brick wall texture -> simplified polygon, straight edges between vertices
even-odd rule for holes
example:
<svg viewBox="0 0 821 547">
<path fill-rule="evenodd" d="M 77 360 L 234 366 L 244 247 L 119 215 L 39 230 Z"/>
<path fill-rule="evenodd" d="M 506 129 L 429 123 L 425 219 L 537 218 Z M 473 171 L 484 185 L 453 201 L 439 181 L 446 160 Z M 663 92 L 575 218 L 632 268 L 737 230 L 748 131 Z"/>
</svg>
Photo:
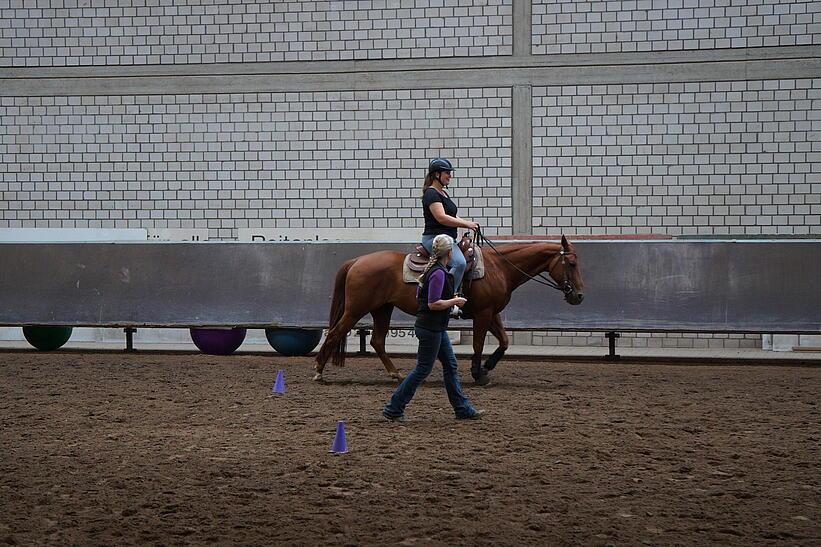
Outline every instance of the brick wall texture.
<svg viewBox="0 0 821 547">
<path fill-rule="evenodd" d="M 686 0 L 534 0 L 533 5 L 533 25 L 532 42 L 534 54 L 596 53 L 739 48 L 770 46 L 812 45 L 821 43 L 821 3 L 814 1 L 788 0 L 726 0 L 722 1 Z"/>
<path fill-rule="evenodd" d="M 450 0 L 439 2 L 424 0 L 285 1 L 253 0 L 216 1 L 202 0 L 56 0 L 44 1 L 2 0 L 0 4 L 0 49 L 3 66 L 153 65 L 158 64 L 418 58 L 495 55 L 512 53 L 512 0 Z"/>
<path fill-rule="evenodd" d="M 671 235 L 748 235 L 821 234 L 821 79 L 656 84 L 538 87 L 533 89 L 534 121 L 533 226 L 536 233 L 555 233 L 561 229 L 580 234 L 619 233 L 663 233 Z"/>
<path fill-rule="evenodd" d="M 463 217 L 477 219 L 493 233 L 510 230 L 510 88 L 313 93 L 52 97 L 0 97 L 0 157 L 3 167 L 0 177 L 0 227 L 100 227 L 209 228 L 210 238 L 234 239 L 238 228 L 273 227 L 421 227 L 419 194 L 429 158 L 446 155 L 459 167 L 452 187 Z"/>
</svg>

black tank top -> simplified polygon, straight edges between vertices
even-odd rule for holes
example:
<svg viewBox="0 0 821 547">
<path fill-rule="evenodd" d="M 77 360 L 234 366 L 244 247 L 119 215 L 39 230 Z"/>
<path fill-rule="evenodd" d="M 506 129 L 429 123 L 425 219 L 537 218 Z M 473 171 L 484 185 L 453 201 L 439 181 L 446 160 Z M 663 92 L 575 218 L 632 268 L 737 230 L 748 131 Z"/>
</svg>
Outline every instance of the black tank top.
<svg viewBox="0 0 821 547">
<path fill-rule="evenodd" d="M 442 270 L 445 274 L 445 281 L 442 293 L 441 300 L 447 300 L 454 297 L 454 280 L 453 275 L 449 274 L 438 262 L 429 271 L 425 276 L 421 287 L 418 293 L 417 300 L 418 305 L 415 326 L 427 329 L 433 331 L 443 331 L 447 329 L 450 317 L 450 309 L 438 310 L 440 311 L 431 310 L 428 306 L 428 293 L 431 274 L 437 269 Z"/>
</svg>

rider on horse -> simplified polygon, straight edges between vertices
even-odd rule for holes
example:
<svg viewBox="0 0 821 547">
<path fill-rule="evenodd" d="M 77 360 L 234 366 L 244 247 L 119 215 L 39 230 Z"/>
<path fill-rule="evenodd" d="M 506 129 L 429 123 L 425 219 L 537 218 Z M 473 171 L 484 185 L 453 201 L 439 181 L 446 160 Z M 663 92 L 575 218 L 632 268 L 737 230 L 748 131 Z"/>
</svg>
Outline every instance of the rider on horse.
<svg viewBox="0 0 821 547">
<path fill-rule="evenodd" d="M 451 259 L 449 265 L 449 273 L 453 274 L 456 294 L 461 294 L 461 288 L 466 266 L 466 260 L 458 245 L 457 228 L 464 228 L 475 231 L 480 225 L 475 222 L 461 218 L 457 214 L 458 208 L 446 190 L 452 180 L 453 166 L 451 162 L 444 158 L 436 158 L 430 162 L 427 175 L 422 186 L 422 204 L 424 216 L 424 229 L 421 243 L 430 254 L 433 240 L 438 234 L 445 234 L 450 236 L 454 242 Z M 454 315 L 458 317 L 458 308 L 454 310 Z"/>
</svg>

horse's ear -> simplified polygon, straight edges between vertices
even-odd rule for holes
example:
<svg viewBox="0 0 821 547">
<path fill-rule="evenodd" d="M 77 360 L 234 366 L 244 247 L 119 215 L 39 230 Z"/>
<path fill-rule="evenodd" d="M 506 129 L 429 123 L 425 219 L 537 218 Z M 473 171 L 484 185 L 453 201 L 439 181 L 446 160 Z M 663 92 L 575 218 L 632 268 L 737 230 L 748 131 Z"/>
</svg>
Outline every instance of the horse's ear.
<svg viewBox="0 0 821 547">
<path fill-rule="evenodd" d="M 569 244 L 567 239 L 565 235 L 562 235 L 561 239 L 561 243 L 562 247 L 565 251 L 569 251 Z"/>
</svg>

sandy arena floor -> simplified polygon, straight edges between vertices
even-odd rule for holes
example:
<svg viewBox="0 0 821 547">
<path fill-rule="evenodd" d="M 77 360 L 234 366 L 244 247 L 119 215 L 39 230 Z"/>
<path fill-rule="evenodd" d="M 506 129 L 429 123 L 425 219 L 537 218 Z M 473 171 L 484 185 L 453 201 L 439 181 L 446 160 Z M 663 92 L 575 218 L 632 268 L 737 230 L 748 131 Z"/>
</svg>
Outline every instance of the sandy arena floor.
<svg viewBox="0 0 821 547">
<path fill-rule="evenodd" d="M 479 388 L 466 381 L 468 396 L 489 415 L 479 422 L 454 422 L 437 369 L 409 407 L 406 425 L 383 422 L 379 411 L 394 387 L 375 358 L 350 359 L 347 368 L 327 368 L 326 385 L 310 381 L 312 360 L 251 355 L 222 357 L 200 355 L 9 351 L 0 353 L 0 544 L 165 544 L 315 545 L 319 544 L 484 545 L 624 544 L 818 545 L 821 496 L 821 413 L 821 367 L 712 366 L 503 361 L 490 387 Z M 349 454 L 329 454 L 337 420 L 346 420 Z M 285 369 L 286 396 L 270 396 L 277 368 Z M 407 373 L 413 362 L 403 358 L 397 364 Z"/>
</svg>

